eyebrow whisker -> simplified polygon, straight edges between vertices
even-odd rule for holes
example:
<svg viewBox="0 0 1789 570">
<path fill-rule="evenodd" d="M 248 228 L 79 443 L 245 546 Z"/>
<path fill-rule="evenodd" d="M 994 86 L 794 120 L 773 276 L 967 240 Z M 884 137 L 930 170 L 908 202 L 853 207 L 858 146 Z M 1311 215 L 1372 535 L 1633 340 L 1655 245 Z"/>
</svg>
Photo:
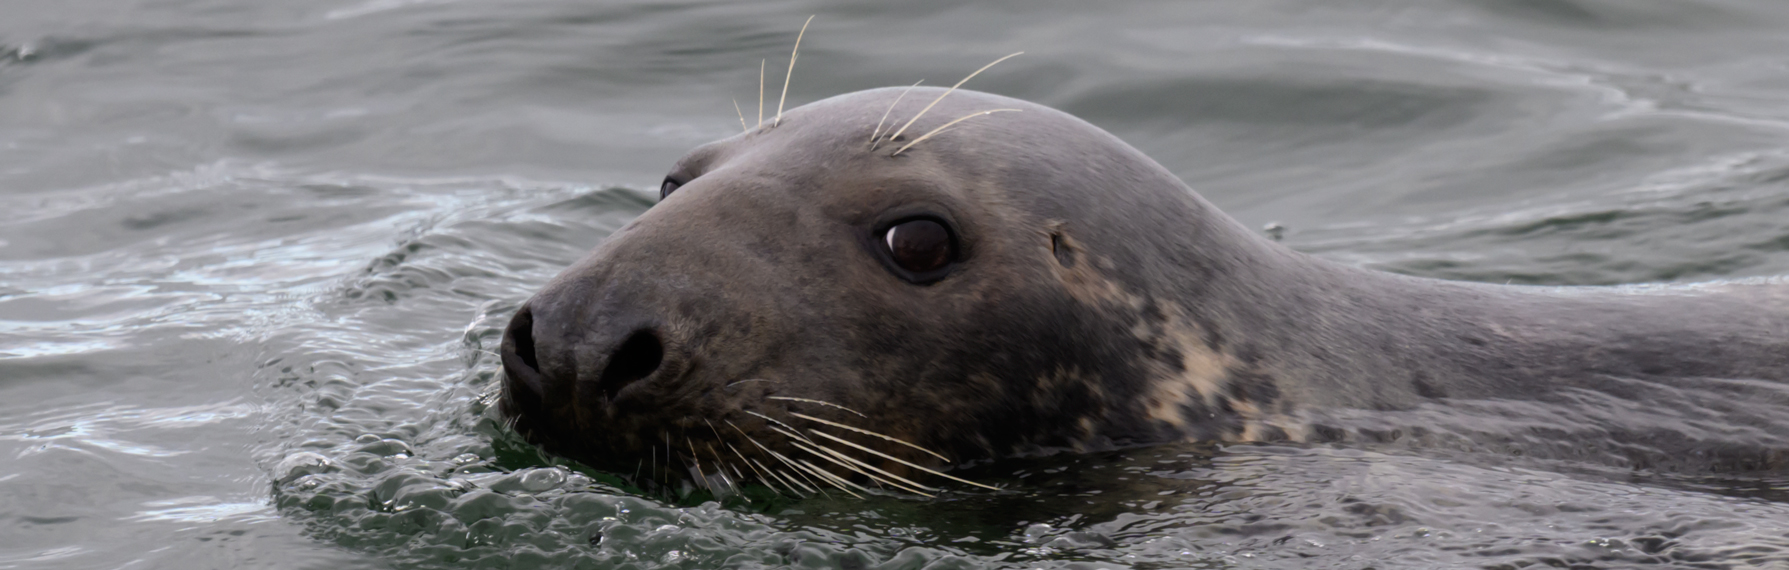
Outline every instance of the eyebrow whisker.
<svg viewBox="0 0 1789 570">
<path fill-rule="evenodd" d="M 1020 51 L 1000 58 L 971 73 L 948 90 L 930 103 L 892 135 L 888 138 L 893 139 L 899 137 L 909 127 L 939 102 L 969 80 L 989 68 L 1003 61 L 1024 53 Z"/>
<path fill-rule="evenodd" d="M 780 125 L 780 120 L 786 99 L 788 87 L 792 76 L 792 72 L 798 56 L 800 41 L 805 34 L 805 30 L 811 22 L 814 16 L 810 15 L 798 35 L 790 60 L 781 97 L 779 101 L 777 114 L 773 122 L 773 127 Z"/>
<path fill-rule="evenodd" d="M 894 156 L 935 135 L 956 124 L 974 117 L 992 114 L 994 113 L 1011 111 L 1016 112 L 1021 109 L 995 109 L 972 113 L 951 121 L 926 133 L 898 149 L 889 156 Z"/>
<path fill-rule="evenodd" d="M 901 92 L 885 111 L 874 130 L 870 139 L 871 147 L 873 151 L 879 144 L 878 138 L 882 130 L 883 125 L 887 118 L 895 107 L 904 96 L 914 88 L 923 83 L 922 79 Z"/>
</svg>

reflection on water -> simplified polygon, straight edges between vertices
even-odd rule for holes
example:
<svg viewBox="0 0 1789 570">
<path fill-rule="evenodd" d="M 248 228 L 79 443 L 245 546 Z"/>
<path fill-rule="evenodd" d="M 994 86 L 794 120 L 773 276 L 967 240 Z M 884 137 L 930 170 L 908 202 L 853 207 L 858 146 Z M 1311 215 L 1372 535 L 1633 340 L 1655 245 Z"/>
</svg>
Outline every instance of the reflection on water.
<svg viewBox="0 0 1789 570">
<path fill-rule="evenodd" d="M 1775 566 L 1789 559 L 1782 388 L 1718 378 L 1642 386 L 1640 400 L 1478 401 L 1396 411 L 1325 410 L 1319 418 L 1344 434 L 1325 444 L 1216 447 L 1194 444 L 991 462 L 964 472 L 1006 491 L 953 490 L 937 499 L 820 497 L 799 501 L 756 488 L 724 504 L 636 493 L 619 478 L 541 455 L 506 431 L 490 409 L 501 324 L 535 288 L 651 204 L 651 187 L 688 147 L 736 132 L 731 100 L 754 101 L 759 57 L 778 67 L 802 18 L 818 12 L 792 83 L 791 105 L 858 88 L 951 80 L 1006 52 L 1028 52 L 975 79 L 979 88 L 1063 107 L 1129 140 L 1251 226 L 1282 221 L 1285 244 L 1345 262 L 1415 275 L 1545 285 L 1728 279 L 1789 274 L 1789 66 L 1789 6 L 1762 0 L 1650 3 L 1585 0 L 1087 5 L 1055 3 L 789 5 L 379 1 L 241 4 L 204 0 L 148 4 L 24 0 L 0 21 L 0 453 L 0 567 L 503 566 L 1093 567 L 1320 568 Z"/>
</svg>

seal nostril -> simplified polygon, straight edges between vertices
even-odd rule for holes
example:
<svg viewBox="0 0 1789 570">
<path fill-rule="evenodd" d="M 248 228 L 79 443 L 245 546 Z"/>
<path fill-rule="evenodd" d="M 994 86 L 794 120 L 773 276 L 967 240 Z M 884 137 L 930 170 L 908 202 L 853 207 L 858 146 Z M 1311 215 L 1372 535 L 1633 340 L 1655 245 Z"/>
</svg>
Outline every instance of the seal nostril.
<svg viewBox="0 0 1789 570">
<path fill-rule="evenodd" d="M 508 333 L 512 340 L 515 352 L 525 365 L 536 371 L 540 369 L 536 354 L 535 345 L 532 335 L 532 318 L 531 311 L 525 306 L 518 313 L 511 323 Z"/>
<path fill-rule="evenodd" d="M 542 409 L 545 379 L 540 371 L 535 352 L 536 348 L 532 334 L 532 313 L 525 305 L 512 319 L 506 329 L 500 350 L 504 371 L 503 395 L 500 408 L 507 417 L 518 418 L 525 414 L 534 414 Z"/>
<path fill-rule="evenodd" d="M 663 347 L 656 335 L 648 330 L 639 330 L 630 335 L 612 355 L 598 382 L 599 386 L 606 397 L 612 400 L 621 389 L 634 382 L 645 378 L 658 369 L 663 359 Z"/>
</svg>

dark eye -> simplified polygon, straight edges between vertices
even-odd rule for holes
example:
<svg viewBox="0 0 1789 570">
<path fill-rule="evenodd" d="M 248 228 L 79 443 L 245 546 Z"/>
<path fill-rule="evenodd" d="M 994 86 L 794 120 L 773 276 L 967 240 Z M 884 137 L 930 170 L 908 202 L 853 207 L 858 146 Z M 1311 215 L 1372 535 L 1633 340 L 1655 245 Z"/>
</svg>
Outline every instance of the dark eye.
<svg viewBox="0 0 1789 570">
<path fill-rule="evenodd" d="M 940 277 L 937 272 L 947 268 L 956 257 L 955 240 L 947 227 L 934 219 L 918 218 L 894 224 L 884 231 L 883 241 L 891 260 L 899 267 L 911 273 L 916 280 L 927 281 Z"/>
<path fill-rule="evenodd" d="M 661 187 L 660 200 L 662 201 L 681 186 L 680 183 L 670 178 L 667 178 L 662 182 Z"/>
</svg>

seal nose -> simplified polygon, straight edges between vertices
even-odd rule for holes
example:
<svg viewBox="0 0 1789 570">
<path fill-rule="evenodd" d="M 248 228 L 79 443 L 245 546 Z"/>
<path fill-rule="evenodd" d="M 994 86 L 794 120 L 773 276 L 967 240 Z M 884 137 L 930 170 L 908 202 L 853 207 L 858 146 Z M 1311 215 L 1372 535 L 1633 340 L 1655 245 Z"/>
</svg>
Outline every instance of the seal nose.
<svg viewBox="0 0 1789 570">
<path fill-rule="evenodd" d="M 532 302 L 518 311 L 506 329 L 500 352 L 505 370 L 509 410 L 521 414 L 544 411 L 542 407 L 569 396 L 588 401 L 614 402 L 624 389 L 650 377 L 664 366 L 666 347 L 657 328 L 649 323 L 618 316 L 607 321 L 622 323 L 633 322 L 635 326 L 614 326 L 611 332 L 597 330 L 596 334 L 572 336 L 556 335 L 552 326 L 540 327 Z M 591 349 L 607 357 L 596 361 L 601 370 L 580 371 L 571 353 Z"/>
</svg>

